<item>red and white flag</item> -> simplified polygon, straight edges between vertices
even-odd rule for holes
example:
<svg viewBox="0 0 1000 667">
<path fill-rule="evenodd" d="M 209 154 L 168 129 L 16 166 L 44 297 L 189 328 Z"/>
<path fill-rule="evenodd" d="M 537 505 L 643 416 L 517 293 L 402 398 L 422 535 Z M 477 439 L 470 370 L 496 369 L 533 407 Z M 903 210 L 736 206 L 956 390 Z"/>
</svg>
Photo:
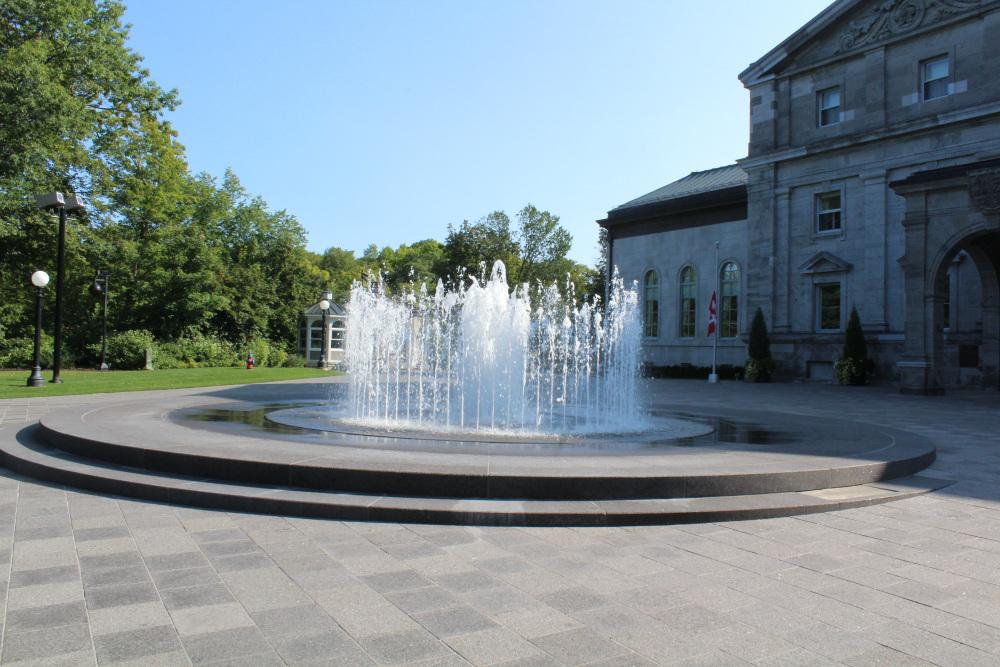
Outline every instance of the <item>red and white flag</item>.
<svg viewBox="0 0 1000 667">
<path fill-rule="evenodd" d="M 709 313 L 708 330 L 707 332 L 709 336 L 713 335 L 715 333 L 717 324 L 717 295 L 714 290 L 709 305 Z"/>
</svg>

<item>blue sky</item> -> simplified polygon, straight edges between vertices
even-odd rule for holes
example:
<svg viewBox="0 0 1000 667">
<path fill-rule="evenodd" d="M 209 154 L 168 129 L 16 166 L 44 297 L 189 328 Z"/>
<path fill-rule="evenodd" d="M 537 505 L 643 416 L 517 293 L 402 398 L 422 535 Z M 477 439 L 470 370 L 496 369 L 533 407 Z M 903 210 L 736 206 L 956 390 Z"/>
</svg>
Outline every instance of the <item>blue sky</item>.
<svg viewBox="0 0 1000 667">
<path fill-rule="evenodd" d="M 555 213 L 574 236 L 572 258 L 590 264 L 596 259 L 596 220 L 613 207 L 693 171 L 730 163 L 746 153 L 748 97 L 736 75 L 824 8 L 826 0 L 722 0 L 692 3 L 673 0 L 508 0 L 416 1 L 132 0 L 125 19 L 133 25 L 130 42 L 160 85 L 179 89 L 183 105 L 171 116 L 193 169 L 219 176 L 230 166 L 250 192 L 297 216 L 309 233 L 309 248 L 318 252 L 332 245 L 360 251 L 370 243 L 394 246 L 427 238 L 445 239 L 447 225 L 502 209 L 512 214 L 529 202 Z"/>
</svg>

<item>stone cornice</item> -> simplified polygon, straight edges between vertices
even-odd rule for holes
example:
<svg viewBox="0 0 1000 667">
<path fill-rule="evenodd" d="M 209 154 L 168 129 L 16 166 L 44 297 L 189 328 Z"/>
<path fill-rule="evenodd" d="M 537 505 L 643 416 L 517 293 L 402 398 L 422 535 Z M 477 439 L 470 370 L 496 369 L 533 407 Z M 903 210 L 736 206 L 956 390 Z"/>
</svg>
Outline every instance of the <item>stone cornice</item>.
<svg viewBox="0 0 1000 667">
<path fill-rule="evenodd" d="M 995 101 L 974 107 L 953 111 L 887 128 L 883 128 L 862 134 L 851 134 L 818 144 L 781 149 L 767 153 L 737 160 L 737 164 L 745 170 L 804 157 L 810 157 L 883 140 L 926 131 L 970 120 L 979 119 L 1000 114 L 1000 101 Z"/>
</svg>

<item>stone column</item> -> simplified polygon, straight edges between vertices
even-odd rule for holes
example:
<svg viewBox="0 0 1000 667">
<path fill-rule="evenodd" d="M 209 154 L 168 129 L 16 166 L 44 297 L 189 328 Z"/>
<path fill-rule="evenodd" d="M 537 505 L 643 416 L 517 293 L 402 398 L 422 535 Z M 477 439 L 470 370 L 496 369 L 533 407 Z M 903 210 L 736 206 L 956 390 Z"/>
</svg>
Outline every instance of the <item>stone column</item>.
<svg viewBox="0 0 1000 667">
<path fill-rule="evenodd" d="M 888 228 L 886 199 L 887 193 L 886 173 L 884 169 L 862 173 L 864 217 L 864 268 L 863 279 L 864 297 L 858 304 L 863 325 L 866 331 L 882 333 L 888 330 L 887 275 L 886 253 Z"/>
<path fill-rule="evenodd" d="M 791 329 L 791 298 L 793 287 L 791 283 L 793 279 L 791 268 L 791 232 L 790 190 L 786 187 L 777 187 L 774 191 L 774 217 L 775 223 L 774 254 L 775 260 L 773 269 L 774 273 L 774 324 L 773 329 L 775 333 L 788 333 Z"/>
<path fill-rule="evenodd" d="M 942 307 L 943 300 L 935 297 L 933 289 L 928 292 L 927 240 L 928 224 L 923 193 L 915 193 L 907 196 L 907 211 L 903 220 L 906 252 L 904 264 L 906 309 L 904 353 L 897 364 L 900 374 L 900 389 L 902 393 L 927 394 L 941 394 L 943 390 L 936 364 L 935 316 Z"/>
</svg>

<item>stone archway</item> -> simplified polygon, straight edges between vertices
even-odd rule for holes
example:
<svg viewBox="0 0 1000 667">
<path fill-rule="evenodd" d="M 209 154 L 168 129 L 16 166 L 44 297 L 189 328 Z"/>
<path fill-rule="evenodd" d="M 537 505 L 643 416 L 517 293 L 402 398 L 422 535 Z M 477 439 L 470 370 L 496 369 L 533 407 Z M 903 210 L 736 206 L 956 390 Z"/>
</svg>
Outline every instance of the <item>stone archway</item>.
<svg viewBox="0 0 1000 667">
<path fill-rule="evenodd" d="M 1000 232 L 973 234 L 940 253 L 931 267 L 929 289 L 931 293 L 930 306 L 933 361 L 941 387 L 965 384 L 977 384 L 984 387 L 997 387 L 1000 376 Z"/>
<path fill-rule="evenodd" d="M 898 363 L 901 390 L 905 393 L 942 393 L 946 384 L 946 343 L 943 330 L 948 266 L 957 253 L 964 250 L 976 267 L 982 286 L 982 315 L 981 338 L 977 346 L 982 383 L 996 388 L 1000 369 L 1000 220 L 1000 160 L 982 162 L 915 173 L 905 180 L 891 183 L 892 190 L 906 199 L 906 212 L 902 223 L 905 231 L 905 255 L 903 261 L 905 284 L 906 313 L 904 352 Z"/>
</svg>

